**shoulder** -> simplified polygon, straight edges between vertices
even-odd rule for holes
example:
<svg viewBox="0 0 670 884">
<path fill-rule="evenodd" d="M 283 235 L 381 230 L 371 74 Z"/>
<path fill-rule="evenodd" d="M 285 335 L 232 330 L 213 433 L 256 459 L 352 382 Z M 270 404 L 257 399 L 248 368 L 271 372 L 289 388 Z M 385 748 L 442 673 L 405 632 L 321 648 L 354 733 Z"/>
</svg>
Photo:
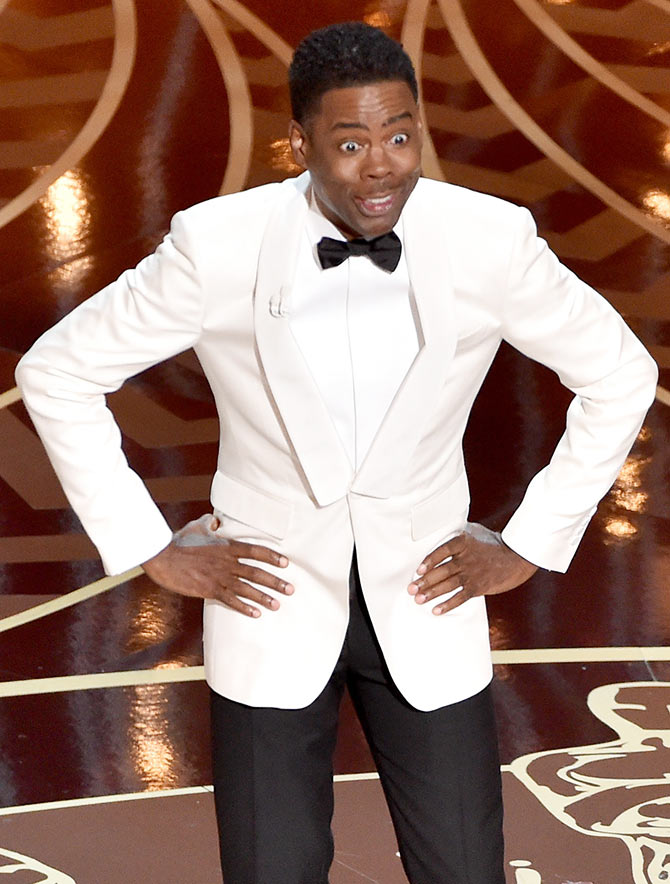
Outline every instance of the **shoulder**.
<svg viewBox="0 0 670 884">
<path fill-rule="evenodd" d="M 422 211 L 426 211 L 449 223 L 467 224 L 469 222 L 498 224 L 503 223 L 521 224 L 527 221 L 529 213 L 524 209 L 504 199 L 458 185 L 421 177 L 411 198 Z"/>
<path fill-rule="evenodd" d="M 176 214 L 172 219 L 168 240 L 201 269 L 214 263 L 219 268 L 224 261 L 228 267 L 241 264 L 255 265 L 265 232 L 274 213 L 283 205 L 288 205 L 303 193 L 307 185 L 303 175 L 276 183 L 267 184 L 236 193 L 213 198 L 195 205 Z"/>
<path fill-rule="evenodd" d="M 454 279 L 468 285 L 472 291 L 497 291 L 500 287 L 500 280 L 509 278 L 510 262 L 529 257 L 537 253 L 537 231 L 531 216 L 527 210 L 503 199 L 455 185 L 421 178 L 411 198 L 412 206 L 406 217 L 406 230 L 421 233 L 429 227 L 431 239 L 444 254 Z"/>
<path fill-rule="evenodd" d="M 211 229 L 211 225 L 222 225 L 233 226 L 243 231 L 247 224 L 263 227 L 276 206 L 285 200 L 289 199 L 301 190 L 301 177 L 288 179 L 278 183 L 270 183 L 235 193 L 215 197 L 192 206 L 177 213 L 172 220 L 172 226 L 183 227 L 187 229 Z"/>
</svg>

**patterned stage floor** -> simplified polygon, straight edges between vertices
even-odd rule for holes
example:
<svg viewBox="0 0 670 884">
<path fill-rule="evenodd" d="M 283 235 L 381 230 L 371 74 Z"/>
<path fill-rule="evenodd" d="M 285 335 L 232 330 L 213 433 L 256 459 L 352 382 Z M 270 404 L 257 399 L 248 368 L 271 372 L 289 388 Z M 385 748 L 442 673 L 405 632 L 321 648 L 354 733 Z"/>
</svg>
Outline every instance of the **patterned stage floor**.
<svg viewBox="0 0 670 884">
<path fill-rule="evenodd" d="M 201 664 L 199 604 L 159 591 L 139 570 L 108 580 L 63 496 L 14 387 L 13 367 L 38 333 L 155 247 L 174 212 L 196 201 L 293 174 L 286 138 L 288 99 L 285 79 L 292 48 L 314 26 L 360 17 L 401 39 L 418 67 L 430 137 L 424 156 L 425 174 L 506 197 L 529 208 L 557 254 L 619 309 L 659 362 L 662 374 L 656 402 L 614 487 L 602 503 L 568 575 L 539 573 L 526 588 L 489 600 L 507 806 L 508 884 L 650 884 L 670 879 L 670 527 L 668 523 L 670 391 L 670 0 L 312 0 L 290 7 L 261 0 L 0 0 L 0 657 L 0 871 L 26 883 L 217 884 L 208 748 L 207 700 Z M 210 394 L 195 357 L 187 352 L 132 380 L 110 400 L 126 437 L 126 451 L 175 527 L 206 510 L 218 430 Z M 501 528 L 558 439 L 568 398 L 552 374 L 503 347 L 476 404 L 466 439 L 474 518 Z M 337 755 L 337 858 L 332 884 L 404 881 L 371 759 L 349 703 L 345 703 Z"/>
</svg>

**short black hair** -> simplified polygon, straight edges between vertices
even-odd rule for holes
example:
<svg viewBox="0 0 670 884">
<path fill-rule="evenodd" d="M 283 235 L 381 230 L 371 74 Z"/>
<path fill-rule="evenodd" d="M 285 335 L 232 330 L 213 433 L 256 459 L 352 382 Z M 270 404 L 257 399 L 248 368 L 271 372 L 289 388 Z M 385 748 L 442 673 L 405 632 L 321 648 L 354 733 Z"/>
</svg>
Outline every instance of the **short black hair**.
<svg viewBox="0 0 670 884">
<path fill-rule="evenodd" d="M 332 25 L 316 30 L 303 39 L 296 49 L 289 70 L 289 84 L 293 118 L 302 125 L 317 109 L 321 98 L 330 89 L 361 85 L 382 81 L 397 80 L 406 82 L 418 102 L 418 87 L 415 73 L 411 60 L 400 44 L 379 29 L 361 22 L 346 22 Z"/>
</svg>

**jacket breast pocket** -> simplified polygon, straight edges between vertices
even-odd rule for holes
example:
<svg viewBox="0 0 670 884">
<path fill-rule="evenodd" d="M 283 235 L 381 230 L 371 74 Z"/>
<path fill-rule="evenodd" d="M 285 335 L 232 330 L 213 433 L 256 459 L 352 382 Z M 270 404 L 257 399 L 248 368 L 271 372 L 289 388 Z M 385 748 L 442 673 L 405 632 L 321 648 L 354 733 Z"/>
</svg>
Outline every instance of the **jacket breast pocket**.
<svg viewBox="0 0 670 884">
<path fill-rule="evenodd" d="M 470 499 L 468 483 L 466 474 L 463 470 L 447 487 L 416 505 L 411 509 L 411 535 L 413 540 L 418 540 L 430 534 L 441 530 L 445 533 L 461 531 L 464 526 L 468 515 Z"/>
<path fill-rule="evenodd" d="M 259 529 L 263 533 L 279 540 L 284 539 L 289 529 L 293 513 L 293 505 L 252 487 L 218 471 L 214 477 L 211 496 L 214 508 L 222 515 L 251 528 Z"/>
</svg>

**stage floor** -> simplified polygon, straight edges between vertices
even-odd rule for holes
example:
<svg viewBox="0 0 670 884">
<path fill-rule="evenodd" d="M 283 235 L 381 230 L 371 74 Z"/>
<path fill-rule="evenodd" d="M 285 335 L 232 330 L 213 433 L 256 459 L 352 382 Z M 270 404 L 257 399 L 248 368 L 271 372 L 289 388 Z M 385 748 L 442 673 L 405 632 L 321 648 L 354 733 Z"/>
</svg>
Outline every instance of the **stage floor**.
<svg viewBox="0 0 670 884">
<path fill-rule="evenodd" d="M 311 0 L 292 6 L 258 0 L 0 0 L 0 870 L 28 884 L 46 879 L 55 884 L 218 884 L 205 689 L 202 670 L 200 604 L 159 591 L 139 570 L 108 580 L 59 487 L 14 386 L 13 367 L 34 339 L 67 311 L 154 249 L 176 211 L 198 201 L 292 175 L 286 135 L 289 112 L 285 73 L 292 49 L 311 28 L 362 17 L 402 40 L 420 75 L 428 133 L 424 174 L 507 198 L 532 210 L 542 234 L 565 263 L 608 298 L 649 348 L 662 369 L 657 399 L 613 490 L 604 498 L 567 575 L 539 573 L 522 589 L 489 600 L 506 801 L 509 884 L 650 884 L 670 879 L 670 527 L 668 523 L 670 399 L 670 4 L 664 0 L 423 0 Z M 206 511 L 218 431 L 212 399 L 197 361 L 189 351 L 131 380 L 109 400 L 124 432 L 126 451 L 175 528 Z M 465 440 L 474 519 L 501 529 L 559 438 L 569 397 L 552 374 L 503 345 L 477 401 Z M 349 701 L 344 702 L 336 761 L 336 858 L 332 884 L 404 881 L 375 769 Z"/>
</svg>

